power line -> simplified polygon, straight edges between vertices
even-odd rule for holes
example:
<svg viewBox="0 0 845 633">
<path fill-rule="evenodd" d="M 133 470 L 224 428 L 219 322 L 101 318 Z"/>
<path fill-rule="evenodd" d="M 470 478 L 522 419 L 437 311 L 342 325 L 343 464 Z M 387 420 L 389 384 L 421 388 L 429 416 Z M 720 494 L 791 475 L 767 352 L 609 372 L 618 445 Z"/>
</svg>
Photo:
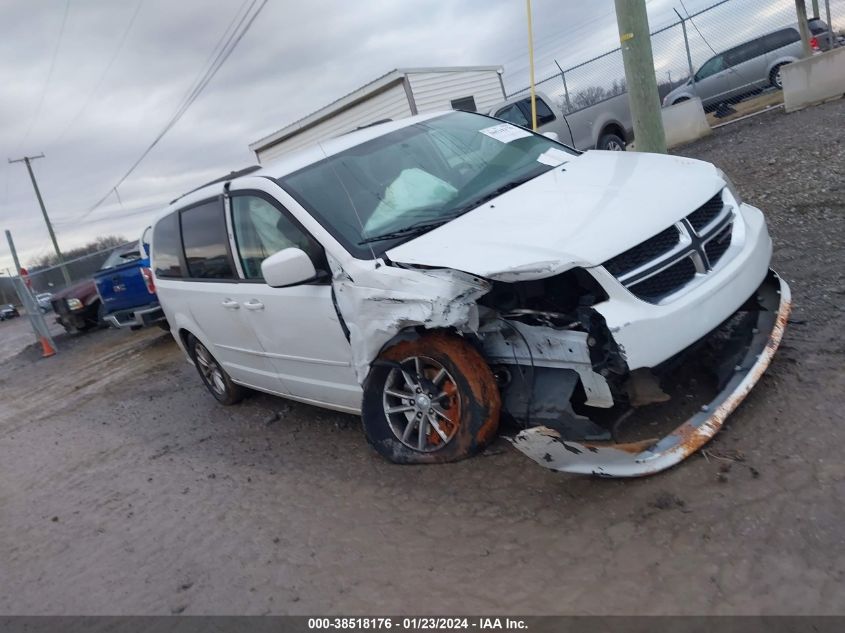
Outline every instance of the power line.
<svg viewBox="0 0 845 633">
<path fill-rule="evenodd" d="M 83 219 L 105 202 L 120 185 L 126 180 L 167 133 L 176 124 L 195 101 L 213 78 L 240 42 L 266 4 L 268 0 L 263 0 L 256 10 L 249 17 L 249 13 L 259 0 L 252 0 L 251 4 L 234 29 L 201 79 L 190 92 L 176 112 L 155 138 L 128 170 L 113 186 L 109 188 L 108 192 L 78 218 Z"/>
<path fill-rule="evenodd" d="M 116 48 L 94 87 L 88 94 L 87 98 L 81 107 L 68 123 L 58 137 L 55 142 L 59 142 L 77 121 L 86 109 L 94 97 L 99 91 L 108 73 L 125 45 L 127 37 L 136 19 L 144 0 L 138 0 L 134 10 L 121 36 Z"/>
<path fill-rule="evenodd" d="M 43 104 L 55 66 L 58 52 L 62 39 L 69 11 L 70 0 L 65 0 L 65 7 L 56 44 L 53 50 L 50 66 L 37 106 L 22 138 L 15 150 L 15 154 L 24 143 L 28 137 L 34 124 L 39 117 Z"/>
</svg>

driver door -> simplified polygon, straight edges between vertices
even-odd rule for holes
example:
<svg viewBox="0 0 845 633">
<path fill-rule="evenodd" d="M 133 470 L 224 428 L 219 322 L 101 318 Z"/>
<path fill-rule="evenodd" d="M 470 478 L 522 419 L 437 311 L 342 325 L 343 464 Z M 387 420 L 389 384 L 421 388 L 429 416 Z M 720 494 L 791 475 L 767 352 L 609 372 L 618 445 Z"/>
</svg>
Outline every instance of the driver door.
<svg viewBox="0 0 845 633">
<path fill-rule="evenodd" d="M 334 303 L 325 255 L 322 248 L 278 201 L 267 193 L 253 190 L 231 191 L 230 208 L 235 250 L 244 277 L 243 312 L 259 340 L 266 355 L 291 397 L 308 402 L 323 404 L 340 410 L 356 412 L 360 410 L 362 393 L 352 366 L 351 348 L 342 328 Z M 300 248 L 310 256 L 318 273 L 318 278 L 301 284 L 282 288 L 273 288 L 267 285 L 261 274 L 261 262 L 271 254 L 290 247 Z"/>
</svg>

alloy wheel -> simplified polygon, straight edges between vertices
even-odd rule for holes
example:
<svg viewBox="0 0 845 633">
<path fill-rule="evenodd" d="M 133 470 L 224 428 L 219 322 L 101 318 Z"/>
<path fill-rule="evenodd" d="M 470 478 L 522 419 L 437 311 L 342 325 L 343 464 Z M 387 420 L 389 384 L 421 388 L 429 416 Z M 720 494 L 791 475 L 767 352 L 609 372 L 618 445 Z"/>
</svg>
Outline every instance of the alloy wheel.
<svg viewBox="0 0 845 633">
<path fill-rule="evenodd" d="M 405 359 L 395 368 L 391 369 L 384 386 L 382 399 L 384 414 L 393 433 L 402 444 L 418 452 L 431 452 L 441 448 L 452 440 L 459 427 L 461 399 L 454 379 L 440 363 L 428 357 L 414 356 Z"/>
<path fill-rule="evenodd" d="M 201 373 L 207 383 L 215 393 L 222 396 L 226 391 L 226 387 L 223 375 L 223 370 L 204 345 L 200 342 L 196 342 L 195 347 L 195 356 Z"/>
</svg>

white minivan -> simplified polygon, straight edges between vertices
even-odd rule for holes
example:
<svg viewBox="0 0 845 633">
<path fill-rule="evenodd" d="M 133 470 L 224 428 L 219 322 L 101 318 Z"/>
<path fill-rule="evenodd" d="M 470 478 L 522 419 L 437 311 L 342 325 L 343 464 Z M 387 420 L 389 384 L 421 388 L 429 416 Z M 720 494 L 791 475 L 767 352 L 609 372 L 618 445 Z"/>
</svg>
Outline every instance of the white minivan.
<svg viewBox="0 0 845 633">
<path fill-rule="evenodd" d="M 366 438 L 377 451 L 398 464 L 455 461 L 479 451 L 496 436 L 501 421 L 515 447 L 542 465 L 555 470 L 611 476 L 638 476 L 662 470 L 682 460 L 712 437 L 766 369 L 780 340 L 790 306 L 788 286 L 769 269 L 772 246 L 761 211 L 742 202 L 727 177 L 711 164 L 673 156 L 601 151 L 581 153 L 520 127 L 475 113 L 451 112 L 423 115 L 366 128 L 282 157 L 277 163 L 216 181 L 175 200 L 153 225 L 152 260 L 157 291 L 172 332 L 213 396 L 224 405 L 239 402 L 247 388 L 362 416 Z"/>
</svg>

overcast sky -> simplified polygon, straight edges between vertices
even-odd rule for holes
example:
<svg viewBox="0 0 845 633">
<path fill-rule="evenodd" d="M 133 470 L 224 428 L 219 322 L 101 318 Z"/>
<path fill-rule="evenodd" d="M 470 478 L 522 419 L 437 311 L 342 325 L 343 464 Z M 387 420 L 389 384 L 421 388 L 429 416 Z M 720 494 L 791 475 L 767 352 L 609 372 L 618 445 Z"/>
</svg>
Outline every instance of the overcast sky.
<svg viewBox="0 0 845 633">
<path fill-rule="evenodd" d="M 119 188 L 120 203 L 114 195 L 88 216 L 84 213 L 111 189 L 168 121 L 205 66 L 216 43 L 244 3 L 239 0 L 0 0 L 0 229 L 11 229 L 24 264 L 52 249 L 24 164 L 8 164 L 5 159 L 44 153 L 46 158 L 32 162 L 61 246 L 68 249 L 101 235 L 118 234 L 134 239 L 167 200 L 210 179 L 256 162 L 246 145 L 398 66 L 505 65 L 505 84 L 510 90 L 527 86 L 525 3 L 521 0 L 270 0 L 230 58 L 181 120 Z M 612 0 L 533 0 L 538 79 L 555 71 L 554 58 L 566 67 L 619 45 Z M 649 18 L 653 30 L 676 20 L 672 6 L 680 8 L 680 0 L 648 0 Z M 766 19 L 787 19 L 792 0 L 735 0 L 751 6 Z M 673 51 L 655 51 L 659 72 L 685 65 L 682 47 L 674 39 L 663 46 Z M 760 26 L 748 15 L 729 21 L 732 33 Z M 0 271 L 12 265 L 4 238 L 0 244 Z M 695 34 L 695 63 L 702 62 L 709 51 Z M 712 0 L 684 0 L 689 12 L 712 4 Z M 716 41 L 725 26 L 718 26 L 709 37 Z M 833 0 L 841 16 L 843 0 Z"/>
</svg>

